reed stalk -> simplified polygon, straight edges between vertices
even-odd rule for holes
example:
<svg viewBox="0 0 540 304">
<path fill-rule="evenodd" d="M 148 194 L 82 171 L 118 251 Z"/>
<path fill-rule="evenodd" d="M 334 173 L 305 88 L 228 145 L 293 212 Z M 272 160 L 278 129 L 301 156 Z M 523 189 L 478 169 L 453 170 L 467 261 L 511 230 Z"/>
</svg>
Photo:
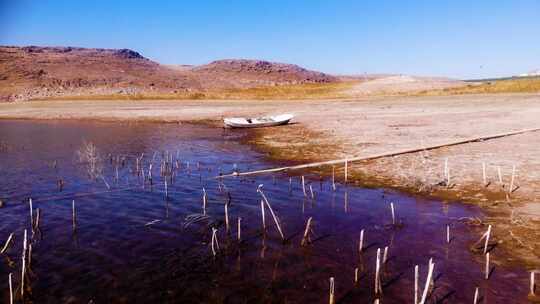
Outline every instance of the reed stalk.
<svg viewBox="0 0 540 304">
<path fill-rule="evenodd" d="M 74 230 L 75 231 L 77 227 L 76 218 L 76 217 L 75 200 L 72 200 L 72 230 Z"/>
<path fill-rule="evenodd" d="M 10 298 L 10 302 L 8 303 L 13 304 L 14 302 L 13 287 L 12 278 L 12 273 L 9 273 L 8 279 L 9 285 Z"/>
<path fill-rule="evenodd" d="M 534 296 L 535 296 L 535 287 L 536 289 L 535 280 L 535 271 L 531 271 L 530 274 L 530 291 L 529 295 Z"/>
<path fill-rule="evenodd" d="M 392 225 L 396 225 L 395 214 L 395 210 L 393 202 L 391 202 L 390 205 L 391 209 L 392 221 Z"/>
<path fill-rule="evenodd" d="M 473 300 L 473 304 L 478 304 L 479 296 L 479 288 L 477 287 L 476 286 Z"/>
<path fill-rule="evenodd" d="M 486 259 L 485 264 L 485 279 L 487 280 L 489 279 L 490 271 L 490 254 L 489 252 L 485 254 Z"/>
<path fill-rule="evenodd" d="M 490 225 L 489 224 L 488 229 L 485 234 L 485 240 L 484 249 L 483 253 L 486 254 L 488 249 L 489 239 L 490 239 L 491 231 L 492 226 Z"/>
<path fill-rule="evenodd" d="M 384 249 L 382 264 L 386 264 L 388 256 L 388 247 L 387 245 Z"/>
<path fill-rule="evenodd" d="M 417 265 L 415 265 L 414 272 L 414 304 L 418 304 L 418 300 L 419 282 L 419 266 Z"/>
<path fill-rule="evenodd" d="M 224 206 L 225 218 L 226 232 L 229 232 L 230 230 L 229 220 L 228 209 L 228 201 Z"/>
<path fill-rule="evenodd" d="M 203 215 L 206 215 L 206 211 L 207 199 L 207 194 L 205 189 L 203 186 Z"/>
<path fill-rule="evenodd" d="M 332 166 L 332 187 L 333 191 L 336 191 L 335 176 L 335 166 Z"/>
<path fill-rule="evenodd" d="M 305 185 L 305 179 L 303 175 L 301 177 L 302 188 L 304 196 L 307 197 L 307 195 Z"/>
<path fill-rule="evenodd" d="M 8 238 L 5 243 L 1 250 L 0 249 L 0 254 L 3 254 L 7 249 L 11 243 L 13 237 L 13 233 L 11 233 L 8 237 Z"/>
<path fill-rule="evenodd" d="M 435 264 L 431 262 L 431 258 L 429 264 L 428 269 L 428 273 L 425 284 L 421 299 L 420 300 L 419 304 L 425 304 L 428 296 L 428 294 L 433 277 L 433 273 Z"/>
<path fill-rule="evenodd" d="M 334 283 L 335 285 L 334 278 L 335 277 L 331 277 L 329 280 L 330 284 L 329 289 L 329 304 L 334 304 L 335 302 L 334 287 L 335 289 Z"/>
<path fill-rule="evenodd" d="M 33 209 L 32 198 L 30 198 L 29 201 L 29 208 L 30 216 L 30 220 L 32 231 L 33 231 L 34 224 Z"/>
<path fill-rule="evenodd" d="M 27 229 L 24 229 L 23 249 L 21 260 L 22 260 L 21 273 L 21 299 L 24 299 L 24 293 L 25 285 L 24 287 L 26 272 L 26 262 L 27 242 Z"/>
<path fill-rule="evenodd" d="M 449 243 L 450 243 L 450 227 L 448 224 L 446 227 L 446 242 Z"/>
<path fill-rule="evenodd" d="M 242 218 L 240 217 L 238 217 L 237 224 L 237 239 L 239 243 L 241 240 L 241 222 Z"/>
<path fill-rule="evenodd" d="M 362 253 L 364 246 L 364 230 L 363 228 L 360 232 L 360 236 L 358 249 L 360 253 Z"/>
<path fill-rule="evenodd" d="M 219 251 L 219 245 L 217 237 L 217 229 L 213 227 L 212 226 L 212 231 L 211 248 L 214 258 L 217 254 L 217 251 Z"/>
<path fill-rule="evenodd" d="M 376 295 L 382 293 L 381 280 L 380 276 L 380 272 L 381 260 L 380 261 L 381 250 L 379 247 L 377 250 L 376 263 L 375 282 L 375 293 Z"/>
<path fill-rule="evenodd" d="M 348 181 L 348 161 L 346 158 L 345 162 L 345 166 L 344 179 L 345 185 Z"/>
<path fill-rule="evenodd" d="M 313 201 L 315 198 L 315 196 L 313 190 L 312 185 L 310 182 L 309 186 L 311 198 Z"/>
<path fill-rule="evenodd" d="M 266 196 L 262 190 L 262 184 L 260 184 L 257 189 L 257 192 L 260 193 L 260 194 L 265 202 L 273 218 L 276 225 L 278 231 L 283 241 L 285 241 L 285 238 L 280 225 L 278 217 L 275 214 Z"/>
<path fill-rule="evenodd" d="M 305 228 L 303 237 L 301 242 L 301 246 L 305 246 L 306 245 L 310 242 L 309 238 L 309 234 L 311 229 L 312 219 L 312 217 L 309 217 L 306 223 L 306 227 Z"/>
<path fill-rule="evenodd" d="M 356 267 L 354 273 L 354 281 L 355 285 L 358 284 L 359 278 L 359 271 L 358 267 Z"/>
<path fill-rule="evenodd" d="M 261 213 L 262 221 L 263 231 L 266 231 L 266 227 L 265 212 L 264 202 L 262 199 L 260 202 L 261 209 Z"/>
</svg>

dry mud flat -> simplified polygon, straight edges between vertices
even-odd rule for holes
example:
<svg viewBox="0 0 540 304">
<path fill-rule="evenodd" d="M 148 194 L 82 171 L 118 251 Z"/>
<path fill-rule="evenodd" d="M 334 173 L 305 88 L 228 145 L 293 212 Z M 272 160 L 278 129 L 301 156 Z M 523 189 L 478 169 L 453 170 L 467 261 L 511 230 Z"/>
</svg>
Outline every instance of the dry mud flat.
<svg viewBox="0 0 540 304">
<path fill-rule="evenodd" d="M 428 97 L 372 97 L 354 100 L 274 101 L 48 101 L 8 104 L 0 104 L 0 118 L 46 119 L 146 120 L 175 122 L 184 121 L 218 121 L 222 116 L 267 114 L 289 112 L 297 114 L 294 125 L 256 130 L 249 141 L 275 159 L 297 162 L 305 162 L 345 158 L 440 144 L 473 137 L 540 127 L 540 94 L 523 95 L 483 95 Z M 482 220 L 470 219 L 471 223 L 482 225 L 492 224 L 499 247 L 511 253 L 508 262 L 519 261 L 527 263 L 530 268 L 537 268 L 540 263 L 540 166 L 540 131 L 519 135 L 366 162 L 350 164 L 351 172 L 354 182 L 368 186 L 388 186 L 450 200 L 459 200 L 480 205 L 488 214 Z M 446 186 L 445 163 L 449 165 L 450 187 Z M 483 181 L 483 163 L 486 168 L 487 187 Z M 515 165 L 513 188 L 509 191 L 514 167 Z M 342 177 L 342 165 L 335 168 Z M 327 174 L 331 168 L 320 168 Z"/>
</svg>

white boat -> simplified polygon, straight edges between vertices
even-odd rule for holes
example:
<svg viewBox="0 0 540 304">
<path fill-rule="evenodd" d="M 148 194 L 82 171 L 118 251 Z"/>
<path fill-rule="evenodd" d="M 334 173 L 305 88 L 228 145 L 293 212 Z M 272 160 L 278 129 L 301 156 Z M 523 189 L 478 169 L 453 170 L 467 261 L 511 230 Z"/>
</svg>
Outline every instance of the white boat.
<svg viewBox="0 0 540 304">
<path fill-rule="evenodd" d="M 224 118 L 224 126 L 232 128 L 250 128 L 265 127 L 281 125 L 287 124 L 295 116 L 291 114 L 283 114 L 281 115 L 271 116 L 252 118 Z"/>
</svg>

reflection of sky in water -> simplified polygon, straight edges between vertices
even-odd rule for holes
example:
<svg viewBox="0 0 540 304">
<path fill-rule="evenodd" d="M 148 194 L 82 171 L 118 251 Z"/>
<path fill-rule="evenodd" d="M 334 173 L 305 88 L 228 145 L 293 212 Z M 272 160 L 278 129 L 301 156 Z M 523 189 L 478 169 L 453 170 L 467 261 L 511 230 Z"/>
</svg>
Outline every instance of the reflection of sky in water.
<svg viewBox="0 0 540 304">
<path fill-rule="evenodd" d="M 320 182 L 315 176 L 307 178 L 315 194 L 315 200 L 303 198 L 299 177 L 292 177 L 292 192 L 289 192 L 289 178 L 283 175 L 269 176 L 226 179 L 223 183 L 233 199 L 230 208 L 231 231 L 228 237 L 224 225 L 224 202 L 228 199 L 214 178 L 220 172 L 229 173 L 236 163 L 240 171 L 269 167 L 257 153 L 237 142 L 242 132 L 175 124 L 0 121 L 0 140 L 4 147 L 0 155 L 0 197 L 8 203 L 0 212 L 0 241 L 15 231 L 15 245 L 8 251 L 15 268 L 10 268 L 5 261 L 0 267 L 0 275 L 19 270 L 22 230 L 30 225 L 28 204 L 22 202 L 30 196 L 41 213 L 41 231 L 34 236 L 31 286 L 37 302 L 118 302 L 266 302 L 270 301 L 317 302 L 326 301 L 329 277 L 336 277 L 336 295 L 345 302 L 372 303 L 374 260 L 377 248 L 389 247 L 389 262 L 384 268 L 385 299 L 394 303 L 410 303 L 412 298 L 413 266 L 419 263 L 423 282 L 428 259 L 433 257 L 436 264 L 436 286 L 431 299 L 444 298 L 453 303 L 470 301 L 477 285 L 492 303 L 526 295 L 527 277 L 521 270 L 517 279 L 508 269 L 498 269 L 489 281 L 483 281 L 482 257 L 472 255 L 467 247 L 480 232 L 455 221 L 462 216 L 478 216 L 478 211 L 471 206 L 451 205 L 389 191 L 338 186 L 338 192 L 333 192 L 328 181 Z M 104 160 L 104 178 L 111 189 L 101 180 L 90 181 L 75 156 L 84 141 L 94 142 Z M 261 234 L 260 197 L 256 192 L 257 184 L 264 184 L 263 188 L 280 220 L 289 243 L 282 246 L 268 211 L 266 221 L 269 229 L 265 239 Z M 158 174 L 164 150 L 181 163 L 174 182 L 168 184 L 169 199 L 165 199 L 163 179 Z M 141 178 L 135 174 L 135 157 L 142 154 L 145 170 L 153 158 L 154 186 L 142 185 Z M 202 212 L 202 187 L 207 189 L 209 220 L 183 228 L 186 216 Z M 214 261 L 209 248 L 210 232 L 207 223 L 218 227 L 222 255 Z M 305 248 L 299 246 L 305 223 L 308 217 L 313 217 L 313 244 Z M 126 157 L 125 167 L 119 167 L 119 180 L 115 182 L 115 167 L 109 161 L 109 155 Z M 391 228 L 390 201 L 395 202 L 397 215 L 404 225 L 399 229 Z M 71 228 L 71 200 L 76 197 L 78 230 L 75 235 Z M 360 229 L 366 229 L 366 250 L 360 258 L 357 252 Z M 236 220 L 241 216 L 243 243 L 239 246 L 235 240 Z M 445 244 L 445 224 L 451 224 L 454 238 L 450 245 Z M 360 287 L 352 286 L 355 267 L 361 268 Z M 1 280 L 0 285 L 7 300 L 7 280 Z M 506 286 L 509 277 L 518 286 L 510 290 Z M 57 183 L 61 178 L 65 187 L 59 192 Z M 15 277 L 16 287 L 21 277 L 18 273 Z"/>
</svg>

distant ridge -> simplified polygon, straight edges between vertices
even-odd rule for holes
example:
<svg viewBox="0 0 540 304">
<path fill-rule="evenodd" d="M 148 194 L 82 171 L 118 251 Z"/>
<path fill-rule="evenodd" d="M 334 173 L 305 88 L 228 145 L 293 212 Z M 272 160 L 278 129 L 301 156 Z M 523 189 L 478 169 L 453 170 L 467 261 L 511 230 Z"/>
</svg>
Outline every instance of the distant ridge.
<svg viewBox="0 0 540 304">
<path fill-rule="evenodd" d="M 260 60 L 230 59 L 214 61 L 208 64 L 199 66 L 181 65 L 163 65 L 146 58 L 138 52 L 128 49 L 111 49 L 74 47 L 10 46 L 0 46 L 0 101 L 29 100 L 29 99 L 84 95 L 147 94 L 174 94 L 184 92 L 202 92 L 210 90 L 232 88 L 248 88 L 252 87 L 310 83 L 326 83 L 340 81 L 335 77 L 324 73 L 308 70 L 293 64 L 278 63 Z"/>
</svg>

